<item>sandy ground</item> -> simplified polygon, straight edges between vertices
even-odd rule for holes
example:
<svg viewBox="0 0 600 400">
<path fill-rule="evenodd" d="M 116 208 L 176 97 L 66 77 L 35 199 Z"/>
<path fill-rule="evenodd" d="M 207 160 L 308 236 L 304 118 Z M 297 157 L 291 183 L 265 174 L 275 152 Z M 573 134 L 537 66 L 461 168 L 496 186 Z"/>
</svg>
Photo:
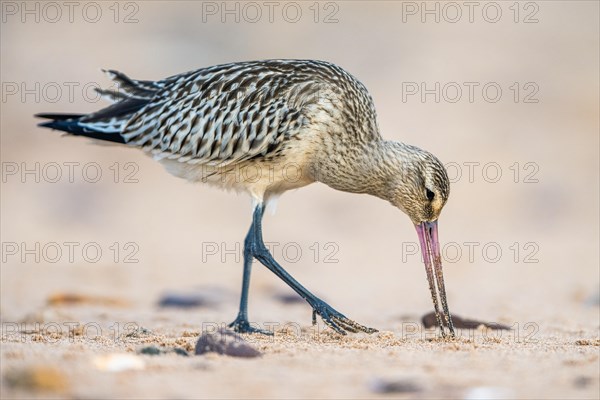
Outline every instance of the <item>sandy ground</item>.
<svg viewBox="0 0 600 400">
<path fill-rule="evenodd" d="M 53 23 L 9 17 L 2 25 L 1 48 L 3 94 L 0 124 L 2 169 L 1 198 L 0 365 L 2 398 L 454 398 L 600 398 L 599 251 L 599 27 L 597 2 L 538 2 L 537 24 L 514 23 L 510 4 L 502 2 L 502 21 L 420 22 L 419 15 L 402 23 L 402 2 L 338 2 L 337 24 L 314 23 L 309 3 L 301 3 L 307 18 L 299 22 L 223 23 L 212 16 L 205 24 L 198 15 L 202 2 L 138 2 L 137 24 L 114 23 L 109 3 L 101 3 L 106 17 L 96 24 L 77 19 Z M 352 319 L 380 330 L 378 334 L 338 336 L 322 326 L 313 329 L 308 305 L 280 300 L 292 291 L 260 265 L 254 267 L 250 297 L 250 320 L 275 329 L 275 337 L 245 337 L 263 356 L 248 360 L 213 354 L 193 356 L 197 336 L 234 320 L 241 282 L 241 244 L 251 216 L 249 199 L 176 180 L 149 158 L 132 149 L 99 146 L 36 128 L 32 115 L 39 112 L 86 112 L 100 107 L 80 90 L 89 82 L 109 86 L 98 67 L 119 68 L 140 79 L 155 79 L 201 66 L 233 61 L 281 57 L 327 59 L 343 66 L 365 83 L 376 101 L 382 135 L 429 149 L 445 162 L 453 178 L 451 197 L 439 221 L 450 309 L 459 316 L 509 325 L 512 331 L 464 331 L 453 343 L 440 340 L 420 325 L 420 318 L 432 309 L 413 227 L 405 216 L 379 199 L 341 193 L 316 184 L 282 197 L 276 215 L 264 217 L 265 241 L 272 242 L 274 255 L 301 283 Z M 486 102 L 478 91 L 474 101 L 409 97 L 403 101 L 403 87 L 422 82 L 429 88 L 453 82 L 497 83 L 505 93 L 499 102 Z M 186 309 L 159 307 L 160 300 L 168 293 L 201 296 L 205 305 Z M 129 370 L 110 372 L 109 354 L 127 354 L 134 358 L 118 361 Z M 173 352 L 157 355 L 138 354 L 147 346 L 188 351 L 188 357 Z M 65 295 L 81 296 L 79 304 L 58 301 Z M 537 85 L 536 103 L 523 102 Z M 57 100 L 50 91 L 56 84 L 64 90 Z M 70 99 L 67 88 L 70 81 L 79 84 Z M 518 101 L 514 101 L 513 83 L 518 81 Z M 536 10 L 521 8 L 520 18 Z M 56 165 L 62 175 L 53 180 Z"/>
<path fill-rule="evenodd" d="M 311 327 L 309 309 L 301 304 L 286 305 L 264 297 L 252 305 L 263 315 L 275 315 L 276 332 L 274 337 L 244 335 L 249 344 L 262 352 L 261 358 L 246 359 L 214 354 L 194 356 L 194 347 L 199 334 L 215 331 L 224 315 L 231 315 L 232 305 L 183 311 L 147 307 L 65 306 L 43 307 L 36 314 L 28 316 L 29 323 L 3 323 L 2 356 L 4 380 L 2 398 L 56 397 L 91 398 L 224 398 L 238 397 L 259 398 L 362 398 L 387 397 L 454 398 L 598 398 L 599 341 L 597 337 L 597 308 L 574 304 L 560 318 L 538 319 L 527 324 L 517 322 L 511 331 L 459 330 L 460 339 L 445 342 L 433 331 L 426 330 L 420 326 L 416 315 L 377 316 L 378 312 L 360 314 L 361 321 L 380 328 L 380 333 L 340 336 L 321 326 Z M 143 364 L 142 369 L 111 372 L 102 363 L 103 355 L 122 353 L 134 355 L 144 348 L 152 345 L 162 349 L 180 348 L 190 352 L 188 357 L 173 353 L 158 355 L 135 355 Z M 409 392 L 384 393 L 388 385 L 396 383 Z M 498 319 L 510 324 L 515 320 L 501 314 Z"/>
</svg>

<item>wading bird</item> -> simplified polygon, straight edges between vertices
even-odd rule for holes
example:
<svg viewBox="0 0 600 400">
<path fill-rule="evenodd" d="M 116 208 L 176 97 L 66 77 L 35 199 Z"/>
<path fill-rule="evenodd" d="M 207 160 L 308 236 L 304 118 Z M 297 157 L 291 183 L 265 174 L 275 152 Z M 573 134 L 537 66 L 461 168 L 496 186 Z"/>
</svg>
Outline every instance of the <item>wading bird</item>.
<svg viewBox="0 0 600 400">
<path fill-rule="evenodd" d="M 118 86 L 118 90 L 97 90 L 115 104 L 90 114 L 40 114 L 36 116 L 52 120 L 39 125 L 81 136 L 119 143 L 144 150 L 165 166 L 170 173 L 191 181 L 201 182 L 250 194 L 255 203 L 251 225 L 244 242 L 244 263 L 239 314 L 229 326 L 239 332 L 265 332 L 250 325 L 247 310 L 248 293 L 253 257 L 259 261 L 305 299 L 313 310 L 313 324 L 318 314 L 329 327 L 342 334 L 361 331 L 371 333 L 376 331 L 351 320 L 314 295 L 291 276 L 271 255 L 264 243 L 262 235 L 262 217 L 267 204 L 286 191 L 317 182 L 345 192 L 370 194 L 386 200 L 409 216 L 417 231 L 437 321 L 445 337 L 444 324 L 454 337 L 454 329 L 447 304 L 438 239 L 438 217 L 449 196 L 449 180 L 443 164 L 432 154 L 413 146 L 383 139 L 379 132 L 373 101 L 365 86 L 343 69 L 328 62 L 307 60 L 269 60 L 233 63 L 204 68 L 156 81 L 134 80 L 115 70 L 105 71 Z M 290 176 L 290 165 L 298 172 Z M 439 309 L 439 301 L 443 309 L 443 322 Z"/>
</svg>

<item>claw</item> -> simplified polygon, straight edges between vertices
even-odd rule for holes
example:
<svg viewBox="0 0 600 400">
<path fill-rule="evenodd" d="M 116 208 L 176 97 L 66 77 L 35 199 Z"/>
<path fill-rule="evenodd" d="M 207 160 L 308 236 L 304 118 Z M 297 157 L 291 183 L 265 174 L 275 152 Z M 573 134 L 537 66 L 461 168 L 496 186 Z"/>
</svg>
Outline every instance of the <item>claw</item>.
<svg viewBox="0 0 600 400">
<path fill-rule="evenodd" d="M 357 333 L 359 331 L 364 332 L 370 334 L 377 332 L 378 332 L 378 330 L 373 328 L 367 327 L 347 318 L 344 318 L 344 323 L 356 330 Z"/>
<path fill-rule="evenodd" d="M 334 320 L 329 317 L 325 318 L 322 318 L 325 323 L 331 328 L 341 335 L 347 335 L 346 331 L 339 326 L 334 322 Z"/>
<path fill-rule="evenodd" d="M 316 315 L 318 314 L 327 325 L 338 333 L 344 335 L 348 332 L 355 333 L 359 332 L 372 333 L 377 332 L 377 329 L 370 328 L 357 323 L 355 321 L 351 320 L 322 301 L 321 302 L 313 305 L 313 312 L 312 316 L 313 320 L 313 325 L 316 324 Z"/>
<path fill-rule="evenodd" d="M 347 332 L 356 333 L 360 331 L 347 322 L 348 320 L 335 317 L 332 319 L 339 325 L 343 326 L 344 330 L 349 331 Z"/>
</svg>

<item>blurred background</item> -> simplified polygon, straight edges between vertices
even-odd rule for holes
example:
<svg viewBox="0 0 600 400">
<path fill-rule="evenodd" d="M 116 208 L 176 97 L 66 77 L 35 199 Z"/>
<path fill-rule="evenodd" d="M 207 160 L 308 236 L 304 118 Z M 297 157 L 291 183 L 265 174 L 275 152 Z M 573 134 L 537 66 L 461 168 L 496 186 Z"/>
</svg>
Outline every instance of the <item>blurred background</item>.
<svg viewBox="0 0 600 400">
<path fill-rule="evenodd" d="M 88 113 L 106 105 L 92 90 L 112 85 L 99 68 L 117 69 L 136 79 L 156 80 L 188 70 L 235 61 L 280 58 L 321 59 L 340 65 L 366 85 L 375 100 L 382 136 L 428 149 L 444 162 L 453 181 L 450 198 L 440 218 L 440 239 L 444 248 L 446 283 L 451 310 L 456 314 L 514 325 L 534 322 L 542 335 L 555 335 L 557 329 L 598 333 L 599 244 L 599 4 L 589 1 L 484 2 L 470 3 L 361 1 L 305 2 L 193 2 L 189 1 L 75 2 L 73 8 L 57 3 L 3 1 L 2 6 L 1 49 L 1 221 L 2 251 L 0 312 L 3 323 L 62 317 L 47 307 L 48 299 L 59 292 L 111 297 L 128 304 L 125 308 L 93 308 L 62 312 L 79 320 L 135 321 L 151 329 L 178 324 L 197 326 L 206 321 L 229 323 L 236 315 L 242 270 L 240 249 L 251 218 L 250 198 L 189 183 L 169 175 L 156 162 L 135 149 L 101 145 L 36 127 L 34 114 L 42 112 Z M 416 320 L 432 308 L 414 229 L 407 217 L 380 199 L 337 192 L 319 183 L 282 196 L 276 214 L 265 216 L 265 241 L 274 243 L 274 256 L 302 283 L 350 317 L 364 324 L 400 334 L 402 320 Z M 262 266 L 255 264 L 250 295 L 250 320 L 310 325 L 310 308 L 303 306 L 284 306 L 273 298 L 292 291 Z M 156 309 L 163 293 L 200 292 L 203 287 L 227 295 L 218 308 L 166 313 Z"/>
</svg>

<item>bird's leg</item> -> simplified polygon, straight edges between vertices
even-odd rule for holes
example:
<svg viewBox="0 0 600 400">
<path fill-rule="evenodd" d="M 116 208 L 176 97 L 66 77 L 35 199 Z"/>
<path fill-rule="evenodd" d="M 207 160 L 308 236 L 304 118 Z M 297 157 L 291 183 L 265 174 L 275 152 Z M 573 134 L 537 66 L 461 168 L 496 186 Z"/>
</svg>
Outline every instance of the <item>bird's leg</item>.
<svg viewBox="0 0 600 400">
<path fill-rule="evenodd" d="M 253 257 L 253 252 L 252 250 L 254 234 L 254 223 L 252 223 L 244 242 L 244 266 L 242 282 L 242 288 L 239 312 L 235 320 L 231 323 L 228 326 L 234 329 L 234 331 L 241 333 L 260 333 L 268 335 L 273 335 L 273 332 L 256 328 L 251 326 L 248 320 L 248 297 L 249 287 Z"/>
<path fill-rule="evenodd" d="M 378 331 L 359 324 L 349 319 L 342 314 L 314 295 L 304 287 L 280 266 L 274 259 L 265 245 L 262 236 L 262 219 L 264 211 L 264 205 L 258 204 L 254 212 L 252 232 L 253 234 L 253 242 L 250 248 L 255 258 L 258 260 L 276 275 L 308 302 L 313 309 L 313 324 L 315 321 L 315 314 L 320 315 L 324 322 L 338 333 L 346 335 L 346 331 L 351 332 L 361 332 L 373 333 Z"/>
</svg>

